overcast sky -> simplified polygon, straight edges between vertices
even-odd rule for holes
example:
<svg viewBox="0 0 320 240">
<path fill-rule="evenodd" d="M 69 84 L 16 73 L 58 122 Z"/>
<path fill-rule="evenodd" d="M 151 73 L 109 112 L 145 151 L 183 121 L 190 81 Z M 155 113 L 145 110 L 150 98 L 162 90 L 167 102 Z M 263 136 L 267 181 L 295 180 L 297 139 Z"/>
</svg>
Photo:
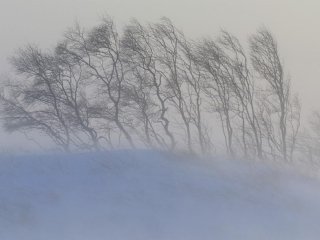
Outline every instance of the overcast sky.
<svg viewBox="0 0 320 240">
<path fill-rule="evenodd" d="M 124 25 L 131 17 L 143 21 L 155 21 L 164 16 L 168 17 L 190 37 L 199 38 L 205 36 L 216 36 L 222 27 L 244 40 L 260 26 L 264 25 L 273 32 L 277 39 L 286 71 L 291 75 L 294 91 L 298 91 L 303 103 L 304 112 L 306 116 L 313 110 L 320 108 L 320 1 L 316 0 L 189 0 L 0 0 L 0 26 L 1 32 L 0 43 L 0 76 L 10 71 L 7 58 L 14 53 L 14 50 L 29 43 L 35 43 L 44 48 L 50 48 L 60 39 L 64 31 L 77 21 L 82 25 L 90 27 L 98 22 L 100 17 L 107 14 L 114 18 L 118 25 Z M 16 136 L 8 136 L 3 133 L 0 139 L 0 146 L 18 146 Z"/>
</svg>

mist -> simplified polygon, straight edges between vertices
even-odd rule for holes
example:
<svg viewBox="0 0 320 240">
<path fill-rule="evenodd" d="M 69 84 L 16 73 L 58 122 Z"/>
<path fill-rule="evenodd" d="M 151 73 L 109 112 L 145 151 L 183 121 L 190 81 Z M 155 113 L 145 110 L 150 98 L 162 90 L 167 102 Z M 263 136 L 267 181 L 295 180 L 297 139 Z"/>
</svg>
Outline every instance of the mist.
<svg viewBox="0 0 320 240">
<path fill-rule="evenodd" d="M 319 3 L 315 1 L 296 2 L 288 1 L 248 1 L 244 0 L 238 1 L 197 1 L 196 3 L 179 1 L 136 1 L 132 2 L 116 1 L 65 1 L 30 1 L 28 2 L 16 0 L 12 1 L 3 1 L 1 9 L 1 21 L 2 37 L 0 51 L 0 65 L 3 78 L 13 71 L 7 59 L 12 56 L 17 49 L 30 43 L 38 45 L 45 49 L 52 48 L 61 37 L 65 31 L 77 21 L 84 27 L 92 27 L 99 21 L 101 17 L 107 14 L 113 17 L 118 26 L 124 26 L 132 17 L 144 22 L 155 22 L 164 16 L 168 17 L 191 38 L 216 37 L 222 28 L 233 33 L 245 44 L 247 37 L 261 26 L 265 26 L 272 31 L 278 42 L 287 72 L 291 75 L 293 92 L 298 92 L 302 102 L 303 122 L 307 124 L 313 111 L 318 110 L 317 102 L 319 101 L 317 92 L 318 86 L 317 76 L 319 75 L 317 64 L 319 55 L 316 47 L 320 34 L 317 25 L 319 16 L 316 11 Z M 15 147 L 22 148 L 28 141 L 23 136 L 15 137 L 2 131 L 1 145 L 11 149 Z"/>
<path fill-rule="evenodd" d="M 318 239 L 319 231 L 317 220 L 320 216 L 319 193 L 320 134 L 319 55 L 320 30 L 318 26 L 320 3 L 316 1 L 262 0 L 215 1 L 201 0 L 195 2 L 179 0 L 93 1 L 4 0 L 0 9 L 1 42 L 0 47 L 0 238 L 7 239 L 160 239 Z"/>
</svg>

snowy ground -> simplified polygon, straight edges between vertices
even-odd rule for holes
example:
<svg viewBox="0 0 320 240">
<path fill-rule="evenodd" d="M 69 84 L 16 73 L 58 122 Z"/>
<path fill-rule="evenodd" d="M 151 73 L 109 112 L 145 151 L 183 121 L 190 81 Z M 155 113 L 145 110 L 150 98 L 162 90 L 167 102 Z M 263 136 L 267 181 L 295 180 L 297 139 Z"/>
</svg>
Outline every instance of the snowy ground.
<svg viewBox="0 0 320 240">
<path fill-rule="evenodd" d="M 110 153 L 59 155 L 43 155 L 12 157 L 0 157 L 0 239 L 7 240 L 153 240 L 161 239 L 170 240 L 230 240 L 277 240 L 294 239 L 315 240 L 320 239 L 320 181 L 286 170 L 276 170 L 262 164 L 251 164 L 239 161 L 209 161 L 180 157 L 149 151 L 119 151 Z"/>
</svg>

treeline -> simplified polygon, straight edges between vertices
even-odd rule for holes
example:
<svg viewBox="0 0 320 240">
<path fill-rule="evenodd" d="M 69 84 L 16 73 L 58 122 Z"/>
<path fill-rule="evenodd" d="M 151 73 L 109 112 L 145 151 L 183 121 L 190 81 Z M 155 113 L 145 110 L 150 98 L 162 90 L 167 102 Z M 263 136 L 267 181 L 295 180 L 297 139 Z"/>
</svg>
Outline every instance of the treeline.
<svg viewBox="0 0 320 240">
<path fill-rule="evenodd" d="M 1 97 L 3 122 L 6 130 L 41 133 L 46 135 L 64 150 L 115 148 L 121 146 L 158 148 L 208 154 L 221 149 L 231 155 L 252 158 L 266 158 L 292 160 L 297 147 L 299 133 L 301 107 L 298 98 L 292 95 L 290 80 L 284 68 L 275 38 L 267 29 L 262 28 L 248 38 L 248 47 L 244 47 L 237 37 L 226 31 L 222 31 L 216 39 L 207 38 L 197 41 L 189 39 L 166 18 L 154 24 L 142 24 L 134 19 L 119 32 L 111 18 L 105 18 L 95 27 L 87 31 L 78 25 L 68 30 L 56 47 L 49 51 L 44 51 L 35 46 L 28 46 L 19 50 L 15 56 L 11 58 L 11 62 L 17 73 L 15 78 L 3 84 Z"/>
</svg>

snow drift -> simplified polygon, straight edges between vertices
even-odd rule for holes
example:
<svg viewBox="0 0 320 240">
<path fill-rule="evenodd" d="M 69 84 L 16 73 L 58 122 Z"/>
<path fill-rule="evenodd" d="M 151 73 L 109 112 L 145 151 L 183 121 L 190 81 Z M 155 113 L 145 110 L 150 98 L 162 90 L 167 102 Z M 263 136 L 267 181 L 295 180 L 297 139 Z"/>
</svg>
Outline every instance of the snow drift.
<svg viewBox="0 0 320 240">
<path fill-rule="evenodd" d="M 60 154 L 7 157 L 3 156 L 0 161 L 0 239 L 9 240 L 57 240 L 106 240 L 155 240 L 159 239 L 176 240 L 242 239 L 247 240 L 282 239 L 319 239 L 320 233 L 319 223 L 320 215 L 320 188 L 319 181 L 288 170 L 277 170 L 269 166 L 233 160 L 203 160 L 152 151 L 117 151 L 97 153 L 64 155 Z"/>
</svg>

